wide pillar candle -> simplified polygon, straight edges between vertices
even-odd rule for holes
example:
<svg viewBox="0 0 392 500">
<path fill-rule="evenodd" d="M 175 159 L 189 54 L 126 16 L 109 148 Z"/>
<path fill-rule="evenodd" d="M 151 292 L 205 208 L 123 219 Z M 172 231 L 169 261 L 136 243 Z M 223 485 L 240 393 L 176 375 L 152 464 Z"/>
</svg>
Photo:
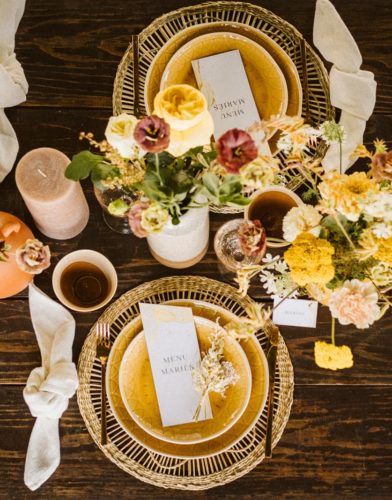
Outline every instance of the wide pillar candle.
<svg viewBox="0 0 392 500">
<path fill-rule="evenodd" d="M 69 158 L 60 151 L 49 148 L 39 148 L 31 151 L 21 158 L 16 168 L 15 179 L 19 190 L 39 230 L 45 235 L 54 239 L 62 240 L 72 238 L 81 232 L 87 224 L 89 216 L 89 209 L 80 183 L 65 178 L 65 171 L 70 162 Z"/>
</svg>

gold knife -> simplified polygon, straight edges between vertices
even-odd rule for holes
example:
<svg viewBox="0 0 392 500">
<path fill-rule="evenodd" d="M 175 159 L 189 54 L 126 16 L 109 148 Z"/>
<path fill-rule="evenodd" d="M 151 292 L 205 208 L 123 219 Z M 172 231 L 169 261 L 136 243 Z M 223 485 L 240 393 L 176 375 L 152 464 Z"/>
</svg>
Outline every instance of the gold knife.
<svg viewBox="0 0 392 500">
<path fill-rule="evenodd" d="M 265 456 L 269 458 L 272 456 L 272 433 L 273 419 L 274 395 L 275 377 L 277 354 L 279 339 L 279 328 L 270 321 L 266 325 L 265 329 L 269 339 L 267 353 L 267 357 L 269 372 L 269 392 L 268 396 L 267 419 L 266 441 L 265 448 Z"/>
</svg>

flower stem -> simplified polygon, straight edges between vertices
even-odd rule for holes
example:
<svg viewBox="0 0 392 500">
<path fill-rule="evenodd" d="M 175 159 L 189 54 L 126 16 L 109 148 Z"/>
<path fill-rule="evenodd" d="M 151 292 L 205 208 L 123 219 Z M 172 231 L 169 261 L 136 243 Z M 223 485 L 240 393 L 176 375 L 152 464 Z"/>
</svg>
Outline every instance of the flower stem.
<svg viewBox="0 0 392 500">
<path fill-rule="evenodd" d="M 342 140 L 339 140 L 339 156 L 340 160 L 339 169 L 339 173 L 342 174 L 342 170 L 343 154 L 342 144 Z"/>
<path fill-rule="evenodd" d="M 273 308 L 274 311 L 282 302 L 283 302 L 293 294 L 300 288 L 298 287 L 296 287 L 283 297 Z"/>
<path fill-rule="evenodd" d="M 331 341 L 334 346 L 335 344 L 335 319 L 332 315 L 331 330 Z"/>
<path fill-rule="evenodd" d="M 340 220 L 338 215 L 334 214 L 334 218 L 339 227 L 353 250 L 355 251 L 355 247 L 350 237 L 344 227 Z"/>
<path fill-rule="evenodd" d="M 155 160 L 156 174 L 159 180 L 161 186 L 165 185 L 164 184 L 162 178 L 160 174 L 160 167 L 159 156 L 156 152 L 155 154 Z"/>
</svg>

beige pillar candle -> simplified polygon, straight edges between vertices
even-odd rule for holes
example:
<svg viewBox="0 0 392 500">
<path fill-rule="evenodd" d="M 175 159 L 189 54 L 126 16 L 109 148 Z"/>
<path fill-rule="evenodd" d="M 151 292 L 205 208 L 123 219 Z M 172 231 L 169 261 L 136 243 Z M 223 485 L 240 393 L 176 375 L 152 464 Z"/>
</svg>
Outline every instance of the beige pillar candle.
<svg viewBox="0 0 392 500">
<path fill-rule="evenodd" d="M 80 183 L 66 179 L 64 173 L 70 161 L 62 152 L 49 148 L 39 148 L 31 151 L 21 158 L 16 168 L 15 179 L 19 190 L 39 230 L 48 237 L 61 240 L 72 238 L 81 232 L 87 224 L 89 216 L 89 209 Z"/>
</svg>

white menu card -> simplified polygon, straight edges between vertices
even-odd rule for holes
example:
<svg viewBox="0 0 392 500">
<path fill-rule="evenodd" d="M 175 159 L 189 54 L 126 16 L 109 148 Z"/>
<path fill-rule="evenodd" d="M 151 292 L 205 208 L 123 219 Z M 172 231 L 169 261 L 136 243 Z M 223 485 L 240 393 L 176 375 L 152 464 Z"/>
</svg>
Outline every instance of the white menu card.
<svg viewBox="0 0 392 500">
<path fill-rule="evenodd" d="M 233 50 L 192 61 L 192 65 L 199 88 L 206 98 L 214 123 L 215 130 L 214 135 L 216 139 L 229 130 L 235 128 L 246 130 L 256 123 L 260 122 L 260 118 L 239 50 Z M 268 147 L 268 143 L 264 143 L 264 147 Z"/>
<path fill-rule="evenodd" d="M 192 422 L 201 396 L 193 387 L 192 372 L 198 365 L 200 361 L 200 352 L 195 325 L 191 308 L 174 306 L 139 303 L 140 310 L 159 407 L 163 426 L 172 426 Z M 212 418 L 211 406 L 207 397 L 206 404 L 200 414 L 199 421 Z"/>
</svg>

